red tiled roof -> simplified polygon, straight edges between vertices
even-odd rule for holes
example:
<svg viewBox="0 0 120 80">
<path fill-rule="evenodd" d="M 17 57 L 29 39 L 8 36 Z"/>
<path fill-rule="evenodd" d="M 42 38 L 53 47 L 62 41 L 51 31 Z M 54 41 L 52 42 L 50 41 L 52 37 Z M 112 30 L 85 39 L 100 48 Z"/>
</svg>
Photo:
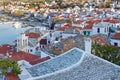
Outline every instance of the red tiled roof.
<svg viewBox="0 0 120 80">
<path fill-rule="evenodd" d="M 9 54 L 12 56 L 8 59 L 12 60 L 16 60 L 18 61 L 21 60 L 25 60 L 29 62 L 33 60 L 41 58 L 39 56 L 28 53 L 26 52 L 20 51 L 15 53 Z"/>
<path fill-rule="evenodd" d="M 120 31 L 120 28 L 116 29 L 119 31 Z"/>
<path fill-rule="evenodd" d="M 51 58 L 48 56 L 40 59 L 38 59 L 34 60 L 30 62 L 30 64 L 35 65 L 36 64 L 47 60 Z"/>
<path fill-rule="evenodd" d="M 65 25 L 64 26 L 57 29 L 59 31 L 65 31 L 67 29 L 71 29 L 73 27 L 71 23 L 69 23 Z"/>
<path fill-rule="evenodd" d="M 96 36 L 91 36 L 90 38 L 94 41 L 101 43 L 103 45 L 107 45 L 107 41 L 103 38 Z"/>
<path fill-rule="evenodd" d="M 120 39 L 120 33 L 116 33 L 111 37 L 115 39 Z"/>
<path fill-rule="evenodd" d="M 65 27 L 61 27 L 56 30 L 60 31 L 65 31 L 67 29 Z"/>
<path fill-rule="evenodd" d="M 20 61 L 21 60 L 25 60 L 31 64 L 33 65 L 47 60 L 51 58 L 48 56 L 44 58 L 40 58 L 39 56 L 32 54 L 21 51 L 18 52 L 11 54 L 10 53 L 11 57 L 9 57 L 9 60 L 15 60 Z"/>
<path fill-rule="evenodd" d="M 109 22 L 114 24 L 119 23 L 119 20 L 117 19 L 112 19 L 108 18 L 102 21 L 107 22 Z"/>
<path fill-rule="evenodd" d="M 92 29 L 93 25 L 93 23 L 91 23 L 89 24 L 82 29 Z"/>
<path fill-rule="evenodd" d="M 43 59 L 36 55 L 25 52 L 21 51 L 17 52 L 11 48 L 15 47 L 14 46 L 7 44 L 3 44 L 5 45 L 0 46 L 0 54 L 4 54 L 5 55 L 7 53 L 10 55 L 9 60 L 17 60 L 17 61 L 21 60 L 25 60 L 31 63 L 31 62 L 35 64 L 35 63 L 39 63 L 44 61 L 50 59 L 50 56 L 49 58 L 47 57 L 43 58 Z"/>
<path fill-rule="evenodd" d="M 28 36 L 30 38 L 39 38 L 40 36 L 40 34 L 32 32 L 28 33 L 25 35 Z"/>
<path fill-rule="evenodd" d="M 81 30 L 83 28 L 81 27 L 75 26 L 75 29 Z"/>
<path fill-rule="evenodd" d="M 7 78 L 10 80 L 21 80 L 13 73 L 7 73 Z"/>
<path fill-rule="evenodd" d="M 13 52 L 13 50 L 11 50 L 14 46 L 13 45 L 5 44 L 3 45 L 1 45 L 0 48 L 0 54 L 4 54 L 4 55 L 8 52 Z"/>
<path fill-rule="evenodd" d="M 72 24 L 70 23 L 65 24 L 67 25 L 63 25 L 65 26 L 72 27 Z"/>
<path fill-rule="evenodd" d="M 91 28 L 95 25 L 93 24 L 97 24 L 101 22 L 100 20 L 90 20 L 86 22 L 88 23 L 86 24 L 89 24 L 82 29 L 93 29 Z"/>
<path fill-rule="evenodd" d="M 101 20 L 95 20 L 93 21 L 95 25 L 96 24 L 97 24 L 101 22 Z"/>
</svg>

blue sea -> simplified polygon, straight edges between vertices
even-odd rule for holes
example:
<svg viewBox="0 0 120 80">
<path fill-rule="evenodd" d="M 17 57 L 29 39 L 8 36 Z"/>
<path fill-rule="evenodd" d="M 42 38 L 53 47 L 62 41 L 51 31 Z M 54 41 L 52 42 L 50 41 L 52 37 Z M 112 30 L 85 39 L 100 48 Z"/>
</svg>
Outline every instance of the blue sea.
<svg viewBox="0 0 120 80">
<path fill-rule="evenodd" d="M 20 35 L 22 33 L 28 29 L 30 27 L 24 28 L 17 28 L 17 29 L 13 27 L 13 24 L 0 24 L 0 45 L 5 44 L 14 44 L 14 42 Z"/>
</svg>

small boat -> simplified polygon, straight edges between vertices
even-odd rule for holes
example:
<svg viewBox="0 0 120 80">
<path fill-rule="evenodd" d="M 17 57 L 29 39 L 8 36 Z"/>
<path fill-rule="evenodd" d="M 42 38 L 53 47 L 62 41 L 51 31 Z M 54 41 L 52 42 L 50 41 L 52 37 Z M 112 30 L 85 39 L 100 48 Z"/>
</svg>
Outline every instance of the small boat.
<svg viewBox="0 0 120 80">
<path fill-rule="evenodd" d="M 16 22 L 12 25 L 16 28 L 21 28 L 22 27 L 22 23 L 20 22 Z"/>
</svg>

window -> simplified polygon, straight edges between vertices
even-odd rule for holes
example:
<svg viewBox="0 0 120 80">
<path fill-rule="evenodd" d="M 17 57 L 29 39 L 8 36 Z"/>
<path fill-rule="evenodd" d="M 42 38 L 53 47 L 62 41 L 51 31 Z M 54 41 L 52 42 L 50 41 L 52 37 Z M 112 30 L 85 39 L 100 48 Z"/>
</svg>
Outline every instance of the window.
<svg viewBox="0 0 120 80">
<path fill-rule="evenodd" d="M 88 37 L 90 34 L 90 32 L 88 32 Z"/>
<path fill-rule="evenodd" d="M 86 31 L 84 31 L 84 35 L 86 35 Z"/>
<path fill-rule="evenodd" d="M 29 51 L 32 52 L 32 49 Z"/>
<path fill-rule="evenodd" d="M 39 28 L 35 28 L 35 31 L 38 32 L 39 32 Z"/>
<path fill-rule="evenodd" d="M 106 28 L 105 27 L 104 32 L 106 32 Z"/>
<path fill-rule="evenodd" d="M 114 25 L 111 25 L 111 29 L 113 26 Z"/>
<path fill-rule="evenodd" d="M 119 28 L 119 25 L 117 25 L 117 28 Z"/>
<path fill-rule="evenodd" d="M 118 43 L 114 43 L 114 46 L 118 46 Z"/>
<path fill-rule="evenodd" d="M 100 28 L 99 29 L 98 27 L 97 32 L 100 33 Z"/>
</svg>

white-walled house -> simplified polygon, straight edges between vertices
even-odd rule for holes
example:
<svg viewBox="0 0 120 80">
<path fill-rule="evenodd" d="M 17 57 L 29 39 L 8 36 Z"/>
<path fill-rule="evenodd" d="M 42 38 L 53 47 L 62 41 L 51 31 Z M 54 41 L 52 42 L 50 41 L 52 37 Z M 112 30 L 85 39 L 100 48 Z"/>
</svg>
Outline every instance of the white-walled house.
<svg viewBox="0 0 120 80">
<path fill-rule="evenodd" d="M 28 51 L 29 53 L 33 53 L 34 54 L 39 46 L 39 41 L 41 37 L 42 36 L 38 33 L 32 32 L 30 32 L 25 35 L 28 36 Z"/>
<path fill-rule="evenodd" d="M 27 52 L 28 50 L 28 37 L 24 35 L 26 34 L 22 33 L 20 37 L 17 38 L 17 44 L 16 42 L 17 48 L 16 46 L 17 50 L 18 51 L 22 51 Z"/>
<path fill-rule="evenodd" d="M 77 20 L 73 22 L 72 25 L 72 26 L 76 26 L 84 28 L 87 24 L 86 25 L 86 21 L 82 20 Z"/>
<path fill-rule="evenodd" d="M 38 32 L 42 31 L 47 30 L 47 27 L 41 26 L 37 26 L 34 28 L 34 32 Z"/>
<path fill-rule="evenodd" d="M 103 34 L 108 35 L 109 33 L 109 26 L 110 28 L 109 24 L 111 23 L 105 22 L 101 22 L 93 26 L 92 31 L 92 35 L 101 34 Z"/>
<path fill-rule="evenodd" d="M 111 28 L 115 29 L 115 32 L 119 27 L 120 29 L 120 23 L 114 22 L 116 23 L 111 23 Z"/>
<path fill-rule="evenodd" d="M 82 30 L 82 34 L 87 36 L 91 36 L 92 34 L 92 29 L 94 25 L 95 22 L 96 24 L 96 21 L 92 22 L 94 21 L 87 21 L 87 22 L 83 28 Z"/>
<path fill-rule="evenodd" d="M 46 45 L 53 44 L 57 42 L 60 42 L 62 40 L 60 39 L 65 39 L 71 36 L 76 36 L 76 34 L 64 33 L 62 32 L 64 31 L 53 31 L 55 32 L 50 32 L 49 35 L 48 35 L 41 39 L 40 43 L 43 43 L 39 45 L 42 47 L 44 46 L 45 48 Z"/>
<path fill-rule="evenodd" d="M 120 33 L 115 33 L 112 37 L 110 41 L 111 45 L 115 46 L 120 47 Z"/>
<path fill-rule="evenodd" d="M 106 19 L 102 21 L 110 23 L 109 26 L 113 28 L 120 28 L 120 23 L 118 19 Z"/>
<path fill-rule="evenodd" d="M 92 30 L 93 24 L 89 24 L 82 29 L 82 34 L 88 36 L 92 35 Z"/>
<path fill-rule="evenodd" d="M 68 24 L 69 23 L 64 22 L 66 23 L 56 23 L 54 27 L 54 30 L 58 30 L 57 29 L 64 26 Z"/>
</svg>

